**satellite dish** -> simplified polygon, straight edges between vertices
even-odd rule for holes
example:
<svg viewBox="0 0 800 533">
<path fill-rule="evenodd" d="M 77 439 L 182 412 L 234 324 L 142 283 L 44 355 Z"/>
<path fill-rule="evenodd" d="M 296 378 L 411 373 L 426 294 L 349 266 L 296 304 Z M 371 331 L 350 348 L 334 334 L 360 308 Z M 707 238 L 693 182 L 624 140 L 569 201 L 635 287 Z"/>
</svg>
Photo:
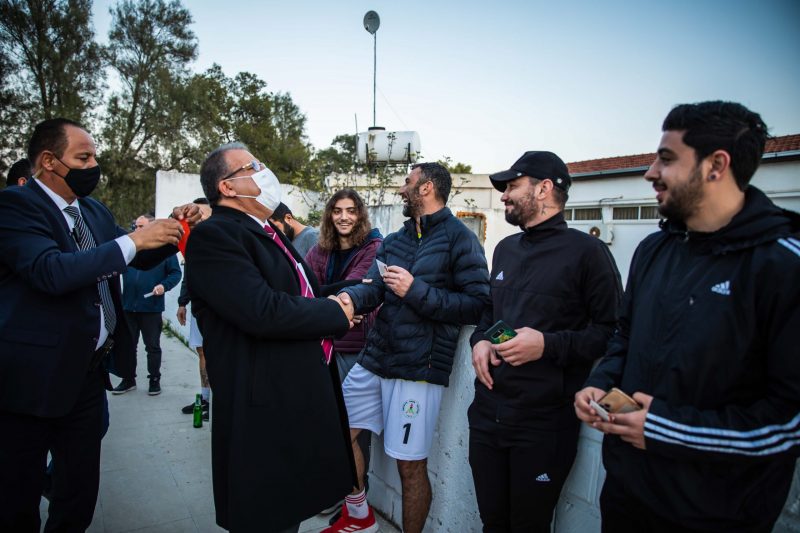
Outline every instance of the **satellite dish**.
<svg viewBox="0 0 800 533">
<path fill-rule="evenodd" d="M 379 16 L 376 12 L 371 10 L 366 13 L 363 20 L 363 24 L 365 29 L 371 34 L 375 34 L 379 28 L 380 24 L 380 20 Z"/>
</svg>

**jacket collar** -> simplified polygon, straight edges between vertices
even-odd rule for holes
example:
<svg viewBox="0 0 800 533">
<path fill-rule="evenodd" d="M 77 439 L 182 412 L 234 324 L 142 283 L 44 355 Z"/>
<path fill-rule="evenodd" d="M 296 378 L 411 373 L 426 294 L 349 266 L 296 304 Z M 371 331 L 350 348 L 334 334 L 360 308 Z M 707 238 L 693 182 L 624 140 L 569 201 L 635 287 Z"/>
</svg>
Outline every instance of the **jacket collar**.
<svg viewBox="0 0 800 533">
<path fill-rule="evenodd" d="M 566 222 L 562 211 L 534 226 L 524 228 L 523 230 L 525 238 L 529 240 L 537 240 L 545 237 L 555 232 L 564 231 L 568 229 L 568 226 Z"/>
<path fill-rule="evenodd" d="M 452 213 L 449 208 L 445 207 L 431 214 L 425 215 L 420 218 L 420 226 L 422 235 L 429 233 L 433 227 L 452 216 Z M 404 222 L 404 226 L 409 233 L 415 237 L 417 235 L 415 219 L 409 218 Z"/>
<path fill-rule="evenodd" d="M 755 187 L 749 185 L 745 192 L 745 202 L 741 211 L 735 215 L 727 225 L 714 232 L 706 233 L 688 231 L 684 223 L 667 219 L 660 222 L 660 229 L 672 236 L 698 245 L 701 249 L 717 255 L 733 251 L 749 248 L 778 239 L 800 230 L 800 214 L 777 207 L 762 191 Z"/>
</svg>

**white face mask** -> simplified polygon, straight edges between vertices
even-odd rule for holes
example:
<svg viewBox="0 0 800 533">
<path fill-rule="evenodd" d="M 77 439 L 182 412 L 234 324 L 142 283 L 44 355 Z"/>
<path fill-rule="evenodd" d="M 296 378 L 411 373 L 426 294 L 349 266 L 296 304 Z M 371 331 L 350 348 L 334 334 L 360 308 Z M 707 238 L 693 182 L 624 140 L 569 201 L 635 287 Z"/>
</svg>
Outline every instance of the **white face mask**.
<svg viewBox="0 0 800 533">
<path fill-rule="evenodd" d="M 278 179 L 272 171 L 266 167 L 250 176 L 245 176 L 227 179 L 235 179 L 252 178 L 261 191 L 258 196 L 239 194 L 237 196 L 245 198 L 253 198 L 271 211 L 274 211 L 279 205 L 281 201 L 281 187 Z"/>
</svg>

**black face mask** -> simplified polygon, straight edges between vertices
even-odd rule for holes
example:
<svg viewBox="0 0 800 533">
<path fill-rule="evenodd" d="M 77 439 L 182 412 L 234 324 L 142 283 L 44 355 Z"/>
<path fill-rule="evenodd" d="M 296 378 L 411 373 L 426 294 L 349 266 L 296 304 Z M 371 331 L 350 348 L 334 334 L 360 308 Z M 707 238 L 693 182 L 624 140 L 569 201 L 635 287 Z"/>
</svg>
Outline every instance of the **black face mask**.
<svg viewBox="0 0 800 533">
<path fill-rule="evenodd" d="M 90 168 L 82 169 L 75 169 L 70 167 L 63 163 L 60 159 L 56 158 L 60 162 L 69 170 L 66 176 L 59 176 L 63 178 L 72 191 L 80 198 L 87 196 L 93 192 L 99 182 L 101 175 L 101 169 L 99 165 Z"/>
</svg>

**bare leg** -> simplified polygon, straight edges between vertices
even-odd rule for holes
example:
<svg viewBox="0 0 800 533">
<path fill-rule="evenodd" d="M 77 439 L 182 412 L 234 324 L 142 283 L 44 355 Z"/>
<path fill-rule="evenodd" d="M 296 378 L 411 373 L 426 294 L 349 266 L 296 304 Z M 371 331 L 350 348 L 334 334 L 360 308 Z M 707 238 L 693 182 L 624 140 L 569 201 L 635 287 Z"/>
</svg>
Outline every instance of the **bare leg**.
<svg viewBox="0 0 800 533">
<path fill-rule="evenodd" d="M 421 533 L 428 515 L 432 498 L 432 493 L 427 471 L 427 459 L 409 461 L 397 460 L 398 471 L 401 478 L 402 487 L 403 523 L 403 532 L 408 533 Z"/>
<path fill-rule="evenodd" d="M 204 354 L 204 351 L 202 347 L 196 347 L 199 359 L 199 370 L 201 383 L 201 387 L 206 388 L 210 388 L 209 380 L 206 369 L 206 362 Z"/>
<path fill-rule="evenodd" d="M 365 462 L 363 454 L 357 441 L 357 438 L 362 430 L 358 428 L 350 428 L 350 434 L 354 457 L 356 467 L 358 486 L 354 488 L 353 492 L 350 494 L 357 494 L 364 489 L 365 466 Z"/>
</svg>

